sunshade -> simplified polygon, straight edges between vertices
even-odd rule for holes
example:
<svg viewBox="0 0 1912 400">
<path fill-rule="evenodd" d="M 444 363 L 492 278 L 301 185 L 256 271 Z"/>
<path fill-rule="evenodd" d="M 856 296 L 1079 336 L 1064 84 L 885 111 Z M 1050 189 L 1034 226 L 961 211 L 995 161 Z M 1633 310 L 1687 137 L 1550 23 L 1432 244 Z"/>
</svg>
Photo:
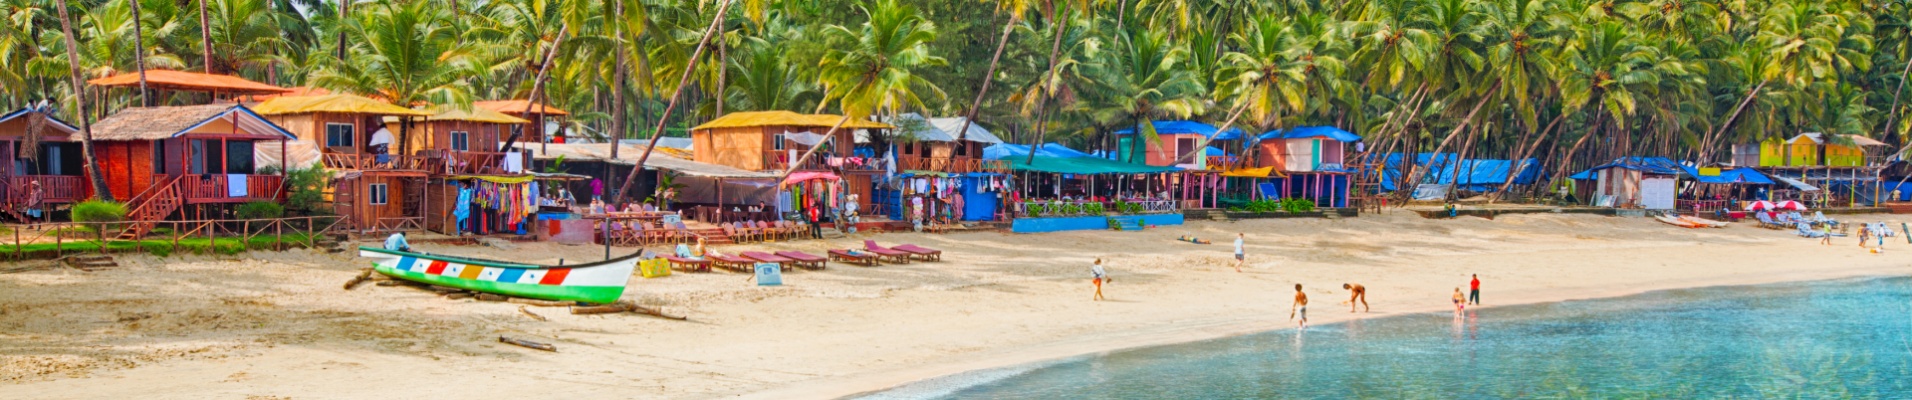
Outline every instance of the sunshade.
<svg viewBox="0 0 1912 400">
<path fill-rule="evenodd" d="M 1808 208 L 1803 204 L 1797 201 L 1787 200 L 1774 203 L 1774 209 L 1804 211 Z"/>
<path fill-rule="evenodd" d="M 1025 171 L 1077 174 L 1133 174 L 1177 171 L 1178 169 L 1170 167 L 1157 167 L 1116 161 L 1093 157 L 1081 157 L 1065 158 L 1037 155 L 1032 163 L 1027 159 L 1018 157 L 1009 159 L 1011 169 Z"/>
<path fill-rule="evenodd" d="M 360 96 L 345 94 L 332 94 L 317 96 L 281 97 L 272 99 L 258 105 L 253 111 L 263 115 L 275 115 L 309 113 L 340 113 L 430 117 L 432 113 L 410 109 Z"/>
<path fill-rule="evenodd" d="M 166 70 L 146 70 L 146 84 L 149 88 L 165 90 L 212 92 L 235 94 L 273 94 L 290 92 L 290 89 L 248 80 L 234 76 Z M 139 87 L 141 75 L 137 72 L 128 72 L 86 81 L 91 85 L 105 87 Z"/>
<path fill-rule="evenodd" d="M 1221 176 L 1228 177 L 1263 178 L 1269 177 L 1273 173 L 1274 167 L 1261 167 L 1259 168 L 1253 168 L 1239 169 L 1227 171 L 1221 174 Z"/>
<path fill-rule="evenodd" d="M 1754 201 L 1745 203 L 1744 209 L 1748 211 L 1755 211 L 1770 210 L 1775 208 L 1775 204 L 1768 201 Z"/>
<path fill-rule="evenodd" d="M 836 180 L 840 179 L 837 175 L 827 172 L 809 171 L 791 173 L 781 184 L 788 185 L 813 180 Z"/>
<path fill-rule="evenodd" d="M 428 121 L 461 121 L 503 124 L 525 124 L 531 121 L 504 114 L 500 112 L 474 106 L 467 110 L 460 110 L 455 107 L 445 106 L 438 106 L 433 110 L 437 113 L 427 118 Z"/>
<path fill-rule="evenodd" d="M 388 144 L 392 143 L 393 139 L 392 134 L 388 128 L 382 127 L 375 131 L 369 140 L 368 144 L 371 145 Z"/>
<path fill-rule="evenodd" d="M 535 114 L 559 116 L 570 115 L 567 111 L 544 104 L 532 104 L 526 99 L 511 99 L 509 100 L 477 101 L 473 103 L 473 107 L 482 108 L 508 114 L 525 114 L 527 107 L 531 110 L 529 114 Z"/>
</svg>

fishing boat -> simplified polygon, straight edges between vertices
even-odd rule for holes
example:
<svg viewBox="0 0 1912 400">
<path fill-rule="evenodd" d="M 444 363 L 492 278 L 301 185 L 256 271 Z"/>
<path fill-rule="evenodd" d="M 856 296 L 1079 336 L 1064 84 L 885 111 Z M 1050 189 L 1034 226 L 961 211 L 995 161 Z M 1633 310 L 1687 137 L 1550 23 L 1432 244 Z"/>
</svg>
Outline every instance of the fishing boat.
<svg viewBox="0 0 1912 400">
<path fill-rule="evenodd" d="M 360 256 L 373 259 L 376 272 L 399 279 L 428 284 L 526 298 L 595 303 L 612 303 L 619 299 L 639 259 L 639 253 L 597 262 L 572 265 L 549 266 L 392 250 L 361 245 Z"/>
</svg>

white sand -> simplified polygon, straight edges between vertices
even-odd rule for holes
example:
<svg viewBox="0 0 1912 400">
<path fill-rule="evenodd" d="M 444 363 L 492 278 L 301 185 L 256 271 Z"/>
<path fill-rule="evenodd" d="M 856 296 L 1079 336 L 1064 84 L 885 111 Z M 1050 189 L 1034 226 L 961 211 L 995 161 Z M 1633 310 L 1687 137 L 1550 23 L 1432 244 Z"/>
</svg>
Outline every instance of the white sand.
<svg viewBox="0 0 1912 400">
<path fill-rule="evenodd" d="M 901 234 L 873 235 L 881 243 L 909 242 L 946 250 L 947 261 L 867 268 L 832 263 L 828 271 L 793 271 L 782 288 L 757 288 L 738 273 L 684 274 L 658 279 L 634 278 L 626 298 L 692 317 L 687 323 L 635 315 L 574 316 L 558 308 L 529 308 L 551 320 L 543 323 L 519 314 L 517 304 L 448 300 L 417 289 L 366 285 L 346 293 L 339 286 L 367 264 L 352 254 L 328 255 L 304 250 L 228 257 L 121 257 L 123 268 L 93 273 L 53 270 L 0 275 L 0 398 L 550 398 L 559 396 L 591 398 L 834 398 L 947 374 L 1137 346 L 1170 343 L 1293 327 L 1286 317 L 1294 283 L 1307 284 L 1314 324 L 1448 309 L 1448 296 L 1472 273 L 1481 273 L 1487 306 L 1621 295 L 1659 289 L 1912 273 L 1912 246 L 1897 237 L 1884 254 L 1863 253 L 1852 238 L 1836 238 L 1836 247 L 1744 224 L 1725 229 L 1687 231 L 1644 219 L 1543 215 L 1427 220 L 1399 211 L 1354 219 L 1200 222 L 1139 232 Z M 430 251 L 537 262 L 597 259 L 602 247 L 525 244 L 510 249 L 421 245 Z M 1089 302 L 1088 264 L 1092 256 L 1106 257 L 1114 281 L 1105 289 L 1110 301 Z M 726 251 L 860 247 L 861 238 L 740 246 Z M 1343 281 L 1369 287 L 1373 313 L 1347 314 Z M 1229 269 L 1232 234 L 1248 232 L 1250 268 L 1242 274 Z M 540 352 L 496 343 L 499 334 L 553 342 L 560 352 Z M 1213 240 L 1213 246 L 1173 241 L 1186 233 Z"/>
</svg>

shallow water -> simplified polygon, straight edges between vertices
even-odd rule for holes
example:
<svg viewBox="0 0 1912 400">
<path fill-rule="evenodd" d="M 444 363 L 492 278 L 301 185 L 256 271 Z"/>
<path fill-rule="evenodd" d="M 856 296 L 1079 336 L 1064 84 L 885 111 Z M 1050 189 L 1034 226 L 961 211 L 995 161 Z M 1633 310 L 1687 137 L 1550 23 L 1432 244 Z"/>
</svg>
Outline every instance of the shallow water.
<svg viewBox="0 0 1912 400">
<path fill-rule="evenodd" d="M 1773 398 L 1912 398 L 1912 278 L 1884 278 L 1664 291 L 1620 298 L 1479 309 L 1460 319 L 1449 313 L 1418 314 L 1330 325 L 1080 357 L 1049 364 L 980 371 L 922 382 L 866 397 L 873 398 L 1047 398 L 1095 399 L 1168 398 L 1195 399 L 1254 398 Z"/>
</svg>

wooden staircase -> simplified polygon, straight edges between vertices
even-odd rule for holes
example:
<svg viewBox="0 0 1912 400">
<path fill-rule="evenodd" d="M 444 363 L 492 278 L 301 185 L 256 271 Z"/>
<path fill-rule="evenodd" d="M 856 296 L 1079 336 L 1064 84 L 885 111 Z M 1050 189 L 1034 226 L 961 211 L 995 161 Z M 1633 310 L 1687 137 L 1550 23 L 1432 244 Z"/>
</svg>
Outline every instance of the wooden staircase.
<svg viewBox="0 0 1912 400">
<path fill-rule="evenodd" d="M 108 268 L 113 268 L 119 266 L 112 256 L 105 255 L 89 255 L 85 256 L 69 256 L 62 259 L 60 261 L 70 267 L 84 271 L 93 272 Z"/>
<path fill-rule="evenodd" d="M 715 245 L 732 244 L 734 243 L 726 233 L 721 228 L 707 228 L 703 229 L 692 229 L 691 233 L 704 239 L 707 245 Z"/>
<path fill-rule="evenodd" d="M 184 201 L 178 190 L 178 182 L 184 175 L 165 178 L 128 202 L 133 206 L 126 216 L 130 224 L 115 238 L 121 240 L 135 240 L 152 230 L 157 224 L 182 206 Z"/>
</svg>

